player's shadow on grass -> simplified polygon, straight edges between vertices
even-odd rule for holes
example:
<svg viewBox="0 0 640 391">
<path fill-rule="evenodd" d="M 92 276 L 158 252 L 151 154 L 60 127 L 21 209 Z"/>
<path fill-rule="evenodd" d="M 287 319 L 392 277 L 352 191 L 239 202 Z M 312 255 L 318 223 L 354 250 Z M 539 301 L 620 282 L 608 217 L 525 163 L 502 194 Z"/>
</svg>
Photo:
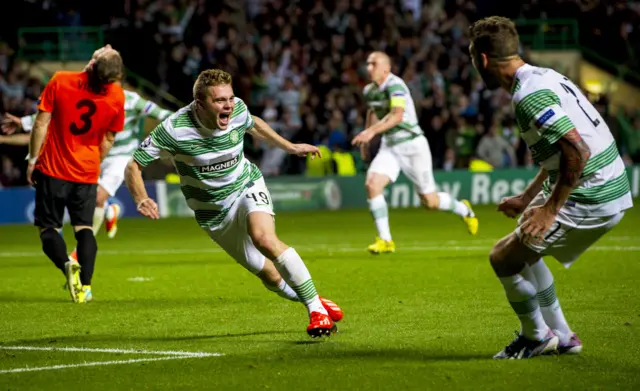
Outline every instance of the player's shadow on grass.
<svg viewBox="0 0 640 391">
<path fill-rule="evenodd" d="M 155 337 L 141 336 L 100 334 L 94 335 L 90 334 L 66 336 L 54 336 L 46 338 L 32 339 L 20 339 L 12 341 L 2 341 L 2 345 L 14 345 L 39 346 L 43 345 L 52 346 L 71 346 L 75 344 L 100 343 L 124 343 L 165 342 L 170 342 L 191 341 L 232 338 L 251 337 L 265 335 L 298 334 L 298 331 L 275 330 L 266 330 L 262 331 L 235 333 L 225 333 L 205 335 L 164 336 Z"/>
</svg>

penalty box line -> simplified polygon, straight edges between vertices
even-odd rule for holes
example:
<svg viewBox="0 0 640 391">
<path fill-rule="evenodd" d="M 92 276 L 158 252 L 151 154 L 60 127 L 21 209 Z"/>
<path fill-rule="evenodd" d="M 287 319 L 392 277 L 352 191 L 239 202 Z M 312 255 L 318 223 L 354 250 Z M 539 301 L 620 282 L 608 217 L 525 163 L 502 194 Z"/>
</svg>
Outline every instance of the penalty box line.
<svg viewBox="0 0 640 391">
<path fill-rule="evenodd" d="M 0 374 L 54 370 L 83 367 L 131 364 L 145 362 L 175 360 L 193 358 L 219 357 L 224 355 L 220 353 L 202 352 L 172 351 L 152 351 L 146 350 L 124 349 L 98 348 L 66 347 L 48 347 L 26 346 L 0 346 L 0 350 L 27 351 L 47 351 L 70 352 L 106 353 L 119 354 L 154 355 L 163 357 L 141 358 L 137 359 L 104 361 L 86 362 L 74 364 L 65 364 L 37 367 L 26 367 L 0 370 Z"/>
</svg>

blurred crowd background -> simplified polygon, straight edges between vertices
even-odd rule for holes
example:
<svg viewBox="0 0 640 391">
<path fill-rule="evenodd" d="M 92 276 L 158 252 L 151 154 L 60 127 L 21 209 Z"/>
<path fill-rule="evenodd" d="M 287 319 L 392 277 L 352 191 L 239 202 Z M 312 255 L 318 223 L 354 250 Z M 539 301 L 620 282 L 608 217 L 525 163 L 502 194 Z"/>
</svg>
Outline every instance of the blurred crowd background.
<svg viewBox="0 0 640 391">
<path fill-rule="evenodd" d="M 468 53 L 467 26 L 480 17 L 497 14 L 517 19 L 573 18 L 577 20 L 580 28 L 580 44 L 615 62 L 640 72 L 640 2 L 608 0 L 539 0 L 521 1 L 459 0 L 317 0 L 294 1 L 272 0 L 125 0 L 101 1 L 13 0 L 16 11 L 4 12 L 0 24 L 0 113 L 6 112 L 19 116 L 34 113 L 37 99 L 43 87 L 42 80 L 28 77 L 30 64 L 17 56 L 20 45 L 16 32 L 19 26 L 103 26 L 106 42 L 121 52 L 127 68 L 186 103 L 190 102 L 192 83 L 200 71 L 209 68 L 223 68 L 234 76 L 235 94 L 247 102 L 252 113 L 260 116 L 283 136 L 293 141 L 323 145 L 329 150 L 348 153 L 353 156 L 356 171 L 364 171 L 367 165 L 351 147 L 350 139 L 364 128 L 363 88 L 368 82 L 365 60 L 371 50 L 383 50 L 393 58 L 393 72 L 404 79 L 411 91 L 422 127 L 429 141 L 436 169 L 467 168 L 471 159 L 481 159 L 496 168 L 533 166 L 526 146 L 521 140 L 511 110 L 509 94 L 503 91 L 488 92 L 473 68 Z M 611 109 L 606 95 L 591 96 L 617 139 L 620 150 L 627 162 L 640 162 L 640 110 Z M 304 174 L 306 162 L 250 140 L 247 154 L 258 163 L 265 175 Z M 25 149 L 1 145 L 0 186 L 24 185 Z M 528 48 L 523 46 L 520 54 L 529 62 Z"/>
</svg>

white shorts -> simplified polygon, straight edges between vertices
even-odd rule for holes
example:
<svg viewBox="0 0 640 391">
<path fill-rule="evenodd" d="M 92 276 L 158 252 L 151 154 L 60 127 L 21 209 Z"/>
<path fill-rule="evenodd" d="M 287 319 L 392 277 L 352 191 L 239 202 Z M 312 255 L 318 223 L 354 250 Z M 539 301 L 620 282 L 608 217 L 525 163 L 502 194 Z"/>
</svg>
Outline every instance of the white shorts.
<svg viewBox="0 0 640 391">
<path fill-rule="evenodd" d="M 119 156 L 106 157 L 101 164 L 101 172 L 98 184 L 105 189 L 112 198 L 124 181 L 124 176 L 126 167 L 131 157 L 127 155 L 117 155 Z"/>
<path fill-rule="evenodd" d="M 264 267 L 265 257 L 254 245 L 248 231 L 247 216 L 253 212 L 264 212 L 274 216 L 271 196 L 262 177 L 243 192 L 233 205 L 222 225 L 213 229 L 205 228 L 205 230 L 213 241 L 214 241 L 243 267 L 255 274 L 261 271 Z"/>
<path fill-rule="evenodd" d="M 436 191 L 436 184 L 433 176 L 431 152 L 427 140 L 424 136 L 420 136 L 412 140 L 391 147 L 387 146 L 383 143 L 368 169 L 367 174 L 375 173 L 384 175 L 390 178 L 391 182 L 395 182 L 401 170 L 408 177 L 415 186 L 419 194 L 428 194 Z"/>
<path fill-rule="evenodd" d="M 568 215 L 563 207 L 558 214 L 556 220 L 551 227 L 545 234 L 544 239 L 541 243 L 537 244 L 522 242 L 528 247 L 541 255 L 549 255 L 555 258 L 567 268 L 583 253 L 596 242 L 601 237 L 618 224 L 624 216 L 624 211 L 612 216 L 599 217 L 577 216 Z M 532 201 L 527 209 L 534 207 L 544 205 L 546 198 L 541 191 Z M 521 239 L 521 233 L 520 226 L 523 222 L 522 216 L 518 222 L 518 226 L 515 231 L 516 235 Z"/>
</svg>

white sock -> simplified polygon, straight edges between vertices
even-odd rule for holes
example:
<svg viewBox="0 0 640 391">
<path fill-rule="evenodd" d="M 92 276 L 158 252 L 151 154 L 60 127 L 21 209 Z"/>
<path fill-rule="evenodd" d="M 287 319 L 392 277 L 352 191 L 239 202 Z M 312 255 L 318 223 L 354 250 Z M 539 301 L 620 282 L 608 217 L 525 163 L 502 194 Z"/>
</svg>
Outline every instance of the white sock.
<svg viewBox="0 0 640 391">
<path fill-rule="evenodd" d="M 94 211 L 93 221 L 93 225 L 92 229 L 94 233 L 94 237 L 98 233 L 104 221 L 105 215 L 105 208 L 100 207 L 96 207 Z"/>
<path fill-rule="evenodd" d="M 368 201 L 371 213 L 374 219 L 378 232 L 378 236 L 383 240 L 388 241 L 392 240 L 389 224 L 388 211 L 388 207 L 385 199 L 383 194 L 381 194 L 369 200 Z"/>
<path fill-rule="evenodd" d="M 567 342 L 571 337 L 572 332 L 566 320 L 556 295 L 555 288 L 554 279 L 552 274 L 542 259 L 530 266 L 530 268 L 538 283 L 537 292 L 537 297 L 544 320 L 548 326 L 552 328 L 562 342 Z"/>
<path fill-rule="evenodd" d="M 278 287 L 274 287 L 270 286 L 263 282 L 266 288 L 284 298 L 293 301 L 299 301 L 298 297 L 294 290 L 288 285 L 284 279 L 281 279 L 280 283 Z"/>
<path fill-rule="evenodd" d="M 439 210 L 452 212 L 462 217 L 470 216 L 473 217 L 473 212 L 463 203 L 454 198 L 447 193 L 439 192 L 437 194 L 439 198 Z"/>
<path fill-rule="evenodd" d="M 300 301 L 305 304 L 310 314 L 313 312 L 327 313 L 319 299 L 316 289 L 310 274 L 305 264 L 294 248 L 290 247 L 275 259 L 274 265 L 284 280 L 295 292 Z"/>
<path fill-rule="evenodd" d="M 538 283 L 536 278 L 531 268 L 527 263 L 524 268 L 520 273 L 521 276 L 528 281 L 535 287 L 537 293 L 538 289 Z"/>
<path fill-rule="evenodd" d="M 548 332 L 548 327 L 545 323 L 536 297 L 536 290 L 533 284 L 523 278 L 519 273 L 509 277 L 500 277 L 499 280 L 503 285 L 508 299 L 511 305 L 521 322 L 522 334 L 529 339 L 534 340 L 542 340 Z"/>
</svg>

